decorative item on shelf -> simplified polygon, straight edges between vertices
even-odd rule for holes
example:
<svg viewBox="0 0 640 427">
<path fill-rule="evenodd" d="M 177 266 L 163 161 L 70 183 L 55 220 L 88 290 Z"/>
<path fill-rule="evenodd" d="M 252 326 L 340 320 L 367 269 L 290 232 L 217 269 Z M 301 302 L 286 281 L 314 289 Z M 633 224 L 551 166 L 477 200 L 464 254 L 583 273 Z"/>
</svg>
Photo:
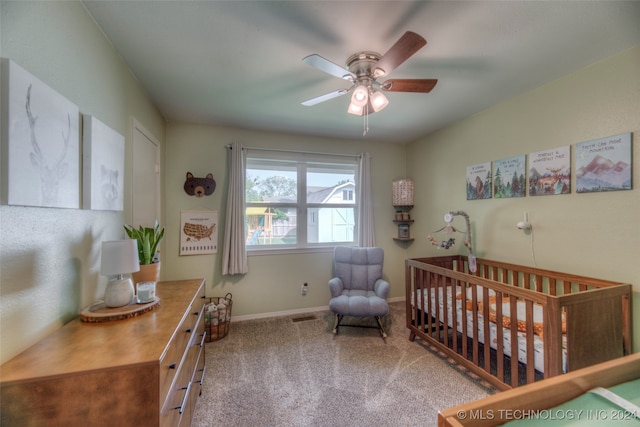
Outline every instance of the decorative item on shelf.
<svg viewBox="0 0 640 427">
<path fill-rule="evenodd" d="M 139 262 L 140 265 L 139 272 L 133 275 L 133 279 L 136 283 L 143 282 L 155 282 L 159 281 L 160 275 L 160 262 L 158 254 L 158 248 L 159 244 L 163 238 L 165 230 L 159 226 L 158 222 L 156 221 L 153 228 L 140 226 L 136 229 L 129 225 L 125 225 L 124 228 L 129 238 L 137 241 Z"/>
<path fill-rule="evenodd" d="M 392 201 L 395 211 L 394 223 L 395 221 L 398 225 L 398 236 L 395 240 L 411 241 L 409 230 L 410 225 L 413 221 L 411 219 L 410 212 L 413 207 L 414 199 L 414 187 L 413 180 L 409 178 L 401 179 L 393 180 L 392 185 Z"/>
<path fill-rule="evenodd" d="M 413 207 L 414 201 L 414 184 L 412 179 L 408 178 L 409 179 L 403 179 L 393 180 L 392 194 L 393 196 L 393 206 L 397 208 L 401 208 L 400 212 L 404 211 L 402 208 Z"/>
<path fill-rule="evenodd" d="M 398 225 L 398 237 L 401 239 L 405 239 L 409 238 L 409 226 L 406 224 L 402 224 Z"/>
<path fill-rule="evenodd" d="M 104 298 L 105 305 L 108 307 L 121 307 L 132 303 L 134 293 L 133 283 L 130 277 L 124 278 L 124 274 L 128 274 L 138 271 L 140 267 L 139 263 L 137 241 L 128 239 L 127 240 L 109 241 L 102 242 L 101 269 L 102 274 L 108 276 L 117 276 L 108 282 Z"/>
</svg>

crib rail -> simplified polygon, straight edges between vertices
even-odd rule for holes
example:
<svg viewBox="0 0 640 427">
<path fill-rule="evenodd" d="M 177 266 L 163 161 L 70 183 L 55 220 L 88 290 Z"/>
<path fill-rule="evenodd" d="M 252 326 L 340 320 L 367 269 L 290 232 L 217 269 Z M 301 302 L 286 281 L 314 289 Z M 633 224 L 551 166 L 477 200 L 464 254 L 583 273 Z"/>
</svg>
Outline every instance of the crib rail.
<svg viewBox="0 0 640 427">
<path fill-rule="evenodd" d="M 515 387 L 630 353 L 631 349 L 631 286 L 615 282 L 486 260 L 477 259 L 477 273 L 470 274 L 466 257 L 458 256 L 406 259 L 406 282 L 407 326 L 410 331 L 410 341 L 418 336 L 500 389 Z M 544 348 L 543 369 L 536 370 L 535 350 L 543 342 Z M 525 360 L 519 363 L 519 353 Z"/>
</svg>

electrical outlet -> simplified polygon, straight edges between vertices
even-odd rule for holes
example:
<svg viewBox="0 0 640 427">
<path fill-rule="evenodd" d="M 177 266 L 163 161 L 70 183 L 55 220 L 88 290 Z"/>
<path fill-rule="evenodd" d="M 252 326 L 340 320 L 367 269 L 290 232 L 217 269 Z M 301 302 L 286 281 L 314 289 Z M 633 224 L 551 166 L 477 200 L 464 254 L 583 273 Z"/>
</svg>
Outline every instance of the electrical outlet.
<svg viewBox="0 0 640 427">
<path fill-rule="evenodd" d="M 301 294 L 302 296 L 306 296 L 308 292 L 308 283 L 305 282 L 302 286 L 301 289 Z"/>
</svg>

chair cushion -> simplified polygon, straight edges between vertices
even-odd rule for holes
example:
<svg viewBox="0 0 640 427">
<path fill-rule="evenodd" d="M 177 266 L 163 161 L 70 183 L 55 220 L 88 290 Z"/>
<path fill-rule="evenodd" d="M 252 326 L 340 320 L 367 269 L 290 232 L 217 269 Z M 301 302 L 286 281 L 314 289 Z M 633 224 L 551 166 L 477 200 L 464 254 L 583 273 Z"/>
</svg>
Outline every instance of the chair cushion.
<svg viewBox="0 0 640 427">
<path fill-rule="evenodd" d="M 386 300 L 377 296 L 374 291 L 353 290 L 345 289 L 340 295 L 331 299 L 329 303 L 329 309 L 333 312 L 342 315 L 361 317 L 376 316 L 385 316 L 389 310 L 388 304 Z"/>
<path fill-rule="evenodd" d="M 376 280 L 382 278 L 382 271 L 384 256 L 384 252 L 382 248 L 374 247 L 336 247 L 334 254 L 334 268 L 336 277 L 340 278 L 347 288 L 356 290 L 373 291 Z"/>
</svg>

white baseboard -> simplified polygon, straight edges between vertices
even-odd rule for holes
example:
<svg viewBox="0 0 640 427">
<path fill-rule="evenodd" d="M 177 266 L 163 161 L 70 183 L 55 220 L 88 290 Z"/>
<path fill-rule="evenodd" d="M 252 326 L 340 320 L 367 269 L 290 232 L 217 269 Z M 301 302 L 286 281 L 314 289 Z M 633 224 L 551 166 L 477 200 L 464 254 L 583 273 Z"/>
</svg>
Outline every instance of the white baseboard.
<svg viewBox="0 0 640 427">
<path fill-rule="evenodd" d="M 299 309 L 287 310 L 283 311 L 263 313 L 247 315 L 237 316 L 233 317 L 229 320 L 232 322 L 237 322 L 251 320 L 285 316 L 297 315 L 329 310 L 328 305 L 324 306 L 314 307 Z M 403 297 L 394 297 L 387 300 L 389 302 L 396 302 L 403 301 L 406 299 Z"/>
</svg>

